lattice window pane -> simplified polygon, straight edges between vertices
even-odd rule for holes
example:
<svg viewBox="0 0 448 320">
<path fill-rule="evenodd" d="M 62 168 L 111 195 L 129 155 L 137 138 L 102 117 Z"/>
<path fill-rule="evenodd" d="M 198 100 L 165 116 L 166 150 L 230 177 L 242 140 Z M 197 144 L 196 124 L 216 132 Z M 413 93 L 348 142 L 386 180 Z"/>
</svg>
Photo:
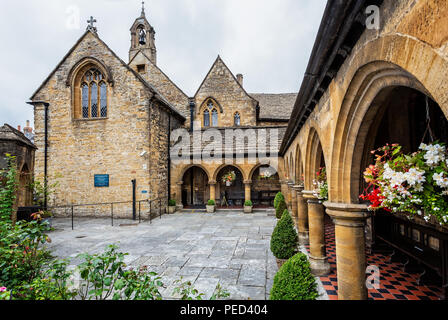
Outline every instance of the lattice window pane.
<svg viewBox="0 0 448 320">
<path fill-rule="evenodd" d="M 94 118 L 98 117 L 98 88 L 95 82 L 91 86 L 91 114 L 92 118 Z"/>
<path fill-rule="evenodd" d="M 217 125 L 218 127 L 218 113 L 216 109 L 215 108 L 212 112 L 212 126 L 216 127 Z"/>
<path fill-rule="evenodd" d="M 209 127 L 210 125 L 210 114 L 208 110 L 207 109 L 204 113 L 204 127 Z"/>
<path fill-rule="evenodd" d="M 88 118 L 89 116 L 89 88 L 85 83 L 82 87 L 82 117 L 84 118 Z"/>
<path fill-rule="evenodd" d="M 105 83 L 102 83 L 100 87 L 100 98 L 101 116 L 103 118 L 107 117 L 107 87 Z"/>
<path fill-rule="evenodd" d="M 240 114 L 238 113 L 236 113 L 235 116 L 234 122 L 235 126 L 240 126 L 241 122 Z"/>
</svg>

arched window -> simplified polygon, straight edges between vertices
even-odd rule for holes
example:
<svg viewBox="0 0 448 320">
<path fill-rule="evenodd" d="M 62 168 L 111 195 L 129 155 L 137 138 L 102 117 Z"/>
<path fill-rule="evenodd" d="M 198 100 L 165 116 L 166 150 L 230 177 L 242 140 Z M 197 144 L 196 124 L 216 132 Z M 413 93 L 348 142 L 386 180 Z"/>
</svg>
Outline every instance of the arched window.
<svg viewBox="0 0 448 320">
<path fill-rule="evenodd" d="M 237 113 L 239 112 L 235 113 L 234 118 L 234 126 L 240 126 L 241 124 L 241 118 L 239 113 Z"/>
<path fill-rule="evenodd" d="M 205 106 L 204 108 L 203 115 L 203 125 L 204 127 L 208 127 L 212 126 L 213 127 L 217 127 L 219 123 L 219 115 L 217 107 L 215 105 L 212 100 L 209 100 Z"/>
<path fill-rule="evenodd" d="M 83 119 L 94 118 L 107 118 L 107 85 L 101 72 L 95 68 L 89 68 L 80 79 L 81 84 L 79 87 L 81 92 L 80 96 L 76 96 L 82 101 L 75 101 L 75 105 L 81 105 L 81 114 L 75 112 L 75 117 L 82 117 Z"/>
</svg>

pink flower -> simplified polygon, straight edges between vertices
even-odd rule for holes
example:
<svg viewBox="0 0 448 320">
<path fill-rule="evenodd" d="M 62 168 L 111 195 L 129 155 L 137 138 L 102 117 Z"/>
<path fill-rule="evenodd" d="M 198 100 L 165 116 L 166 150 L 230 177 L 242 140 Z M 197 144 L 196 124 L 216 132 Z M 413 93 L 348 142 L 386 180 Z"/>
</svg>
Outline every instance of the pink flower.
<svg viewBox="0 0 448 320">
<path fill-rule="evenodd" d="M 0 287 L 0 292 L 4 292 L 8 289 L 6 287 Z"/>
</svg>

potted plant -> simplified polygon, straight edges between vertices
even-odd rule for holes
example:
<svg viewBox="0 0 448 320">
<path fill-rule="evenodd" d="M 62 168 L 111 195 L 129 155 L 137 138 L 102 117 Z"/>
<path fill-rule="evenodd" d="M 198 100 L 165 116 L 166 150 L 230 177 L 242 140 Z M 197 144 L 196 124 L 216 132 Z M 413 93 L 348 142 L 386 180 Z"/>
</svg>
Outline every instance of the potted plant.
<svg viewBox="0 0 448 320">
<path fill-rule="evenodd" d="M 270 247 L 273 254 L 277 260 L 278 267 L 281 268 L 281 266 L 297 252 L 297 244 L 298 236 L 296 231 L 294 227 L 294 223 L 288 210 L 284 210 L 284 212 L 281 218 L 278 222 L 273 232 L 271 239 Z"/>
<path fill-rule="evenodd" d="M 222 178 L 223 183 L 225 183 L 227 187 L 230 187 L 232 184 L 236 179 L 236 175 L 234 171 L 230 171 L 226 173 Z"/>
<path fill-rule="evenodd" d="M 251 212 L 252 214 L 253 209 L 253 205 L 252 201 L 248 200 L 246 202 L 245 200 L 244 207 L 244 213 L 250 214 Z"/>
<path fill-rule="evenodd" d="M 170 200 L 169 201 L 168 206 L 169 214 L 173 214 L 175 213 L 177 208 L 176 207 L 176 200 L 172 199 Z"/>
<path fill-rule="evenodd" d="M 313 195 L 318 199 L 321 204 L 326 201 L 328 200 L 328 187 L 326 169 L 327 168 L 323 167 L 319 169 L 319 170 L 316 174 L 316 179 L 312 182 L 315 187 L 313 191 Z"/>
<path fill-rule="evenodd" d="M 214 213 L 215 211 L 215 201 L 213 200 L 209 200 L 206 207 L 207 211 L 207 213 Z"/>
<path fill-rule="evenodd" d="M 369 210 L 374 210 L 382 209 L 392 214 L 405 214 L 410 218 L 418 217 L 423 219 L 428 223 L 435 219 L 442 226 L 448 225 L 448 155 L 445 145 L 436 142 L 429 145 L 421 144 L 417 152 L 410 154 L 403 154 L 402 147 L 397 144 L 387 145 L 371 152 L 376 156 L 376 163 L 367 168 L 364 174 L 365 181 L 369 184 L 364 194 L 359 197 L 370 202 Z"/>
</svg>

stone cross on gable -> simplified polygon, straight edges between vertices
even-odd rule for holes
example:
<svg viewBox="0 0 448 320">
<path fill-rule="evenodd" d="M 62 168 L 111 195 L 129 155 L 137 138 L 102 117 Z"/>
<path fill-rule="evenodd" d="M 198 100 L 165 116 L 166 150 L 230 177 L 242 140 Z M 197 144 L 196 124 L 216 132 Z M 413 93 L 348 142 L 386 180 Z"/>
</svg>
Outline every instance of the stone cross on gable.
<svg viewBox="0 0 448 320">
<path fill-rule="evenodd" d="M 89 25 L 87 26 L 87 30 L 88 30 L 92 31 L 96 33 L 98 28 L 94 27 L 94 23 L 95 23 L 98 21 L 92 17 L 94 16 L 91 16 L 89 20 L 87 20 L 87 22 Z"/>
</svg>

